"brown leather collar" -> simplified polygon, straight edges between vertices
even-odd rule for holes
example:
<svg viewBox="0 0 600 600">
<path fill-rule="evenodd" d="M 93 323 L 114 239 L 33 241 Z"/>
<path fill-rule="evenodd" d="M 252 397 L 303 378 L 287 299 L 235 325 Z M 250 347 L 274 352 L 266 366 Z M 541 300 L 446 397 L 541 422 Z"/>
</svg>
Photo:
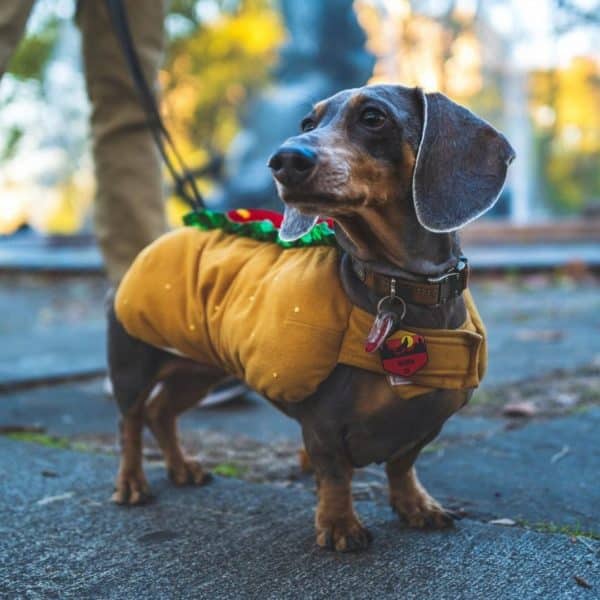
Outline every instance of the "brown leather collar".
<svg viewBox="0 0 600 600">
<path fill-rule="evenodd" d="M 455 267 L 440 276 L 426 277 L 421 281 L 414 281 L 398 277 L 394 277 L 370 270 L 361 262 L 352 257 L 352 268 L 360 280 L 380 297 L 393 296 L 400 297 L 408 304 L 416 304 L 434 306 L 442 304 L 453 298 L 457 297 L 468 287 L 469 273 L 468 260 L 462 256 Z"/>
</svg>

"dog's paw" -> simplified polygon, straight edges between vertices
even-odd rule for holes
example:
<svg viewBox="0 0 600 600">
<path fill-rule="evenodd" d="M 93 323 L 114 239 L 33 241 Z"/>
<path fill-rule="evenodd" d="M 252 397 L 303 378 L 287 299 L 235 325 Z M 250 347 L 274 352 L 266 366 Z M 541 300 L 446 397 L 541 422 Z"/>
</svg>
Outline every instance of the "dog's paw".
<svg viewBox="0 0 600 600">
<path fill-rule="evenodd" d="M 342 552 L 353 552 L 365 550 L 368 548 L 372 540 L 372 535 L 360 522 L 356 517 L 351 517 L 334 521 L 328 524 L 317 525 L 316 543 L 322 548 Z"/>
<path fill-rule="evenodd" d="M 147 481 L 142 469 L 132 471 L 120 471 L 117 477 L 115 487 L 115 491 L 112 496 L 112 501 L 120 505 L 142 505 L 148 503 L 152 498 Z"/>
<path fill-rule="evenodd" d="M 409 527 L 423 529 L 440 529 L 449 528 L 454 525 L 454 520 L 451 514 L 447 511 L 433 498 L 425 492 L 419 492 L 409 496 L 405 495 L 401 496 L 392 496 L 390 500 L 391 505 L 394 511 L 407 523 Z"/>
<path fill-rule="evenodd" d="M 194 485 L 201 486 L 211 481 L 212 475 L 208 472 L 206 472 L 198 461 L 191 459 L 184 459 L 174 464 L 169 465 L 167 471 L 170 479 L 176 486 Z"/>
</svg>

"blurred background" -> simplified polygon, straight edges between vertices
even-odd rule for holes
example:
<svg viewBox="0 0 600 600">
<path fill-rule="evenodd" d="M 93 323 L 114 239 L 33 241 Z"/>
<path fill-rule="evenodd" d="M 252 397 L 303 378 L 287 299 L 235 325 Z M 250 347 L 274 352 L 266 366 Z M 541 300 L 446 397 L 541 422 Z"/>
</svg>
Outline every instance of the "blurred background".
<svg viewBox="0 0 600 600">
<path fill-rule="evenodd" d="M 166 21 L 167 51 L 159 78 L 161 111 L 178 147 L 196 176 L 209 206 L 217 209 L 250 206 L 280 207 L 266 162 L 284 138 L 298 131 L 300 121 L 314 102 L 342 89 L 372 82 L 397 82 L 442 91 L 487 119 L 508 136 L 518 153 L 501 198 L 492 211 L 460 232 L 464 249 L 474 268 L 481 311 L 490 329 L 491 383 L 540 375 L 558 368 L 574 368 L 600 361 L 600 298 L 597 273 L 600 257 L 600 0 L 271 0 L 172 0 Z M 90 149 L 89 108 L 82 71 L 79 31 L 74 24 L 74 0 L 38 0 L 28 24 L 27 31 L 0 84 L 0 312 L 11 316 L 0 321 L 2 343 L 0 386 L 105 372 L 102 258 L 94 242 L 92 216 L 95 183 Z M 177 227 L 188 208 L 175 194 L 166 171 L 164 181 L 170 224 Z"/>
<path fill-rule="evenodd" d="M 597 435 L 600 419 L 600 0 L 172 0 L 166 26 L 169 44 L 160 77 L 161 109 L 168 127 L 212 207 L 279 206 L 266 164 L 268 155 L 297 128 L 312 103 L 339 90 L 372 82 L 394 82 L 443 92 L 483 116 L 506 134 L 518 153 L 501 199 L 490 213 L 461 232 L 465 252 L 474 268 L 471 287 L 489 333 L 489 371 L 480 389 L 420 459 L 419 468 L 439 499 L 455 510 L 486 523 L 500 519 L 541 531 L 600 537 Z M 106 392 L 104 297 L 107 285 L 92 228 L 94 181 L 79 35 L 73 21 L 75 0 L 38 0 L 23 40 L 0 87 L 0 433 L 33 446 L 13 464 L 19 486 L 35 482 L 31 467 L 43 446 L 115 453 L 115 405 Z M 301 442 L 297 424 L 276 411 L 253 392 L 233 402 L 188 411 L 182 420 L 184 446 L 217 474 L 312 491 L 312 479 L 299 474 L 296 453 Z M 75 484 L 108 496 L 110 475 L 76 469 L 67 451 L 44 479 L 55 501 L 69 486 L 67 472 L 82 480 Z M 381 471 L 365 469 L 355 482 L 355 494 L 388 509 Z M 166 172 L 164 182 L 171 225 L 177 226 L 188 207 L 176 198 Z M 476 544 L 483 577 L 489 578 L 485 547 L 498 554 L 488 535 Z M 87 547 L 73 556 L 91 556 L 87 525 L 75 534 Z M 523 556 L 545 556 L 571 552 L 554 541 L 552 548 Z M 35 544 L 57 528 L 54 511 L 51 523 L 35 533 Z M 501 570 L 512 578 L 524 576 L 514 559 Z M 145 458 L 158 464 L 162 456 L 148 439 Z M 0 504 L 12 487 L 0 485 Z M 33 546 L 20 540 L 15 530 L 19 551 Z M 63 547 L 52 555 L 65 564 Z M 548 577 L 549 570 L 537 570 L 535 577 Z M 471 570 L 460 581 L 473 581 Z M 38 510 L 37 496 L 29 504 Z"/>
<path fill-rule="evenodd" d="M 265 159 L 281 139 L 294 132 L 311 103 L 338 90 L 371 82 L 397 82 L 441 91 L 474 110 L 505 132 L 518 152 L 503 199 L 487 218 L 509 227 L 551 223 L 569 228 L 569 237 L 590 239 L 589 223 L 581 222 L 600 214 L 600 4 L 595 0 L 308 0 L 173 0 L 167 21 L 168 49 L 160 79 L 162 91 L 161 106 L 169 127 L 188 164 L 202 174 L 201 185 L 213 206 L 277 206 Z M 0 234 L 7 236 L 24 227 L 45 235 L 70 235 L 90 232 L 94 177 L 89 148 L 88 111 L 72 0 L 46 0 L 37 2 L 24 39 L 0 85 Z M 168 209 L 172 224 L 177 224 L 186 207 L 172 197 Z"/>
</svg>

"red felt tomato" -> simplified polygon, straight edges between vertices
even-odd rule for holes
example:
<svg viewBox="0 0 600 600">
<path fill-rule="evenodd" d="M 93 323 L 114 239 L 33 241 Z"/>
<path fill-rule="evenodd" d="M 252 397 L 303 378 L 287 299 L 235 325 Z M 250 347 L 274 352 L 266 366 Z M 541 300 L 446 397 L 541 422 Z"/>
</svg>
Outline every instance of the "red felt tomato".
<svg viewBox="0 0 600 600">
<path fill-rule="evenodd" d="M 276 229 L 280 229 L 283 218 L 282 214 L 272 210 L 251 208 L 242 208 L 231 210 L 226 212 L 226 217 L 231 221 L 237 223 L 247 223 L 264 221 L 266 220 L 271 222 Z M 318 223 L 325 222 L 333 229 L 333 219 L 319 219 Z"/>
</svg>

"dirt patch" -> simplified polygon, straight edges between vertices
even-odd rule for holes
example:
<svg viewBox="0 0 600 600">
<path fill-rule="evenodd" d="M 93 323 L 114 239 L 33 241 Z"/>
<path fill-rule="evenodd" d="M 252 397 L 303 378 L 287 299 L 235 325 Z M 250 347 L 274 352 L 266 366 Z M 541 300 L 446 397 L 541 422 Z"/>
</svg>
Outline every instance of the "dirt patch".
<svg viewBox="0 0 600 600">
<path fill-rule="evenodd" d="M 574 371 L 557 371 L 540 378 L 505 386 L 498 386 L 476 391 L 469 405 L 461 411 L 461 415 L 472 416 L 526 418 L 548 418 L 562 416 L 585 410 L 591 406 L 600 405 L 600 365 L 594 364 Z"/>
<path fill-rule="evenodd" d="M 252 482 L 263 483 L 290 488 L 301 488 L 316 493 L 316 488 L 313 475 L 302 471 L 299 458 L 300 444 L 289 440 L 281 440 L 270 443 L 263 443 L 239 434 L 234 435 L 206 430 L 190 431 L 181 432 L 181 443 L 187 453 L 199 459 L 208 470 L 222 476 L 233 477 Z M 356 500 L 369 500 L 387 503 L 387 480 L 382 467 L 368 467 L 356 471 L 353 481 L 353 495 Z M 80 450 L 113 454 L 119 454 L 114 435 L 86 435 L 77 437 L 71 440 L 72 448 Z M 149 435 L 144 441 L 144 458 L 149 468 L 157 468 L 163 465 L 162 455 L 153 438 Z"/>
</svg>

